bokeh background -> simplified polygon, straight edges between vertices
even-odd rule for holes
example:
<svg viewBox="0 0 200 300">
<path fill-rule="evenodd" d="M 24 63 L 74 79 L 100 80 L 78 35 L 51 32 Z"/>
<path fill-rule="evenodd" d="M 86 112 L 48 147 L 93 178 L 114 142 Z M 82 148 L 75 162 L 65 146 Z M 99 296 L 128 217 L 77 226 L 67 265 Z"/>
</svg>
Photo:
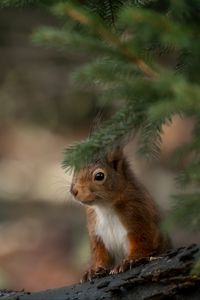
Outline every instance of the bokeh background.
<svg viewBox="0 0 200 300">
<path fill-rule="evenodd" d="M 55 25 L 59 21 L 45 11 L 31 8 L 32 9 L 8 9 L 0 10 L 0 288 L 25 289 L 30 291 L 56 287 L 74 283 L 78 281 L 89 260 L 89 244 L 86 230 L 84 209 L 72 201 L 69 192 L 71 174 L 66 173 L 61 167 L 64 148 L 70 144 L 81 140 L 88 136 L 92 123 L 99 110 L 103 111 L 103 116 L 109 116 L 114 108 L 107 106 L 100 107 L 97 101 L 98 91 L 85 89 L 74 85 L 70 78 L 70 73 L 90 58 L 82 54 L 66 53 L 33 45 L 31 41 L 31 34 L 34 29 L 42 25 Z M 168 213 L 172 204 L 170 195 L 176 193 L 178 189 L 175 179 L 176 174 L 184 167 L 185 161 L 175 168 L 170 162 L 169 156 L 176 147 L 191 140 L 191 132 L 194 124 L 192 119 L 182 119 L 178 116 L 173 119 L 172 125 L 163 127 L 163 140 L 161 148 L 161 156 L 157 161 L 147 162 L 137 156 L 137 140 L 131 141 L 125 151 L 136 174 L 152 193 L 164 214 Z M 180 228 L 174 228 L 170 233 L 175 246 L 179 246 L 200 241 L 198 234 L 191 234 Z"/>
</svg>

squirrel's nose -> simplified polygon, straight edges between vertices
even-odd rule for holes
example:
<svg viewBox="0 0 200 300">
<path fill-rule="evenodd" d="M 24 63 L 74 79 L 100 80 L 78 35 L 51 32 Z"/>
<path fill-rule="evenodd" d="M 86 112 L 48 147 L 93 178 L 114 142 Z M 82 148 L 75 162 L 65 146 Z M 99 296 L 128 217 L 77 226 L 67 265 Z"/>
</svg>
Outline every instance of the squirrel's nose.
<svg viewBox="0 0 200 300">
<path fill-rule="evenodd" d="M 75 185 L 71 185 L 71 187 L 70 192 L 76 197 L 78 194 L 78 190 L 73 186 Z"/>
</svg>

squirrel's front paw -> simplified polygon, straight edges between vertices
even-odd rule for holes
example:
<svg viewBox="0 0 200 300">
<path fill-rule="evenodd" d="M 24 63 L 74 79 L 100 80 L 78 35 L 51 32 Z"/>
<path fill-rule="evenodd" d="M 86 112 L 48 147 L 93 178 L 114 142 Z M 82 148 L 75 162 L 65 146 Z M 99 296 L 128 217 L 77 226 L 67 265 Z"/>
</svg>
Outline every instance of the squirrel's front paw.
<svg viewBox="0 0 200 300">
<path fill-rule="evenodd" d="M 147 263 L 151 260 L 157 259 L 160 257 L 155 257 L 143 256 L 145 257 L 135 258 L 127 258 L 122 261 L 122 263 L 114 267 L 110 272 L 110 274 L 115 274 L 127 271 L 127 270 L 131 270 L 132 268 L 141 264 L 143 264 Z"/>
<path fill-rule="evenodd" d="M 91 268 L 92 269 L 88 269 L 83 275 L 82 280 L 81 278 L 81 283 L 88 281 L 90 281 L 94 278 L 95 270 Z"/>
<path fill-rule="evenodd" d="M 113 268 L 110 272 L 110 274 L 115 274 L 127 271 L 128 270 L 132 269 L 133 265 L 134 265 L 135 261 L 134 259 L 124 259 L 121 264 L 118 265 Z"/>
<path fill-rule="evenodd" d="M 103 277 L 109 274 L 109 270 L 101 267 L 97 267 L 99 268 L 93 269 L 91 268 L 85 272 L 82 278 L 81 283 L 88 281 L 91 281 L 93 279 Z"/>
</svg>

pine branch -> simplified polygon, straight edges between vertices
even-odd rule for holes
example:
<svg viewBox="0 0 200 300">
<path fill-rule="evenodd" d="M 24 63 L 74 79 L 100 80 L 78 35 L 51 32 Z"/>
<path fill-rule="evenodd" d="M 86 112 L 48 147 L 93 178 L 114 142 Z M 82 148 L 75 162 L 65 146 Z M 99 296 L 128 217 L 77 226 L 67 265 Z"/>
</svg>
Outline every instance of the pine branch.
<svg viewBox="0 0 200 300">
<path fill-rule="evenodd" d="M 88 13 L 84 11 L 76 8 L 70 4 L 66 4 L 63 6 L 57 6 L 57 10 L 61 11 L 68 16 L 84 25 L 89 26 L 94 29 L 97 34 L 106 42 L 112 46 L 115 46 L 127 60 L 137 65 L 140 70 L 149 78 L 151 79 L 155 79 L 157 75 L 156 72 L 141 59 L 134 55 L 132 51 L 122 43 L 117 35 L 113 33 L 107 28 L 98 20 L 95 19 L 97 18 L 92 18 L 91 15 L 87 14 Z"/>
<path fill-rule="evenodd" d="M 144 114 L 139 108 L 137 104 L 137 98 L 136 101 L 128 103 L 127 107 L 116 113 L 111 119 L 104 123 L 103 127 L 92 135 L 92 136 L 81 143 L 77 144 L 71 146 L 65 150 L 64 160 L 62 164 L 66 170 L 72 166 L 76 169 L 79 169 L 84 166 L 89 164 L 93 160 L 95 156 L 104 156 L 107 151 L 119 143 L 122 144 L 122 140 L 129 135 L 133 133 L 133 127 L 135 132 L 136 133 L 145 118 Z"/>
</svg>

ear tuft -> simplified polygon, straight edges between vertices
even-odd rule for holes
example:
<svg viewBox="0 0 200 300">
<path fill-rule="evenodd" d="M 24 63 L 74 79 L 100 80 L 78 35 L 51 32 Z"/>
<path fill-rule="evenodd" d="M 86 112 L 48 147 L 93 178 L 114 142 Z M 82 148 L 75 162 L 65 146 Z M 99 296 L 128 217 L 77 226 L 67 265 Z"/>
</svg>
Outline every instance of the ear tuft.
<svg viewBox="0 0 200 300">
<path fill-rule="evenodd" d="M 113 160 L 112 165 L 113 167 L 117 172 L 119 160 Z"/>
<path fill-rule="evenodd" d="M 111 149 L 109 153 L 108 151 L 107 158 L 107 162 L 114 170 L 118 171 L 120 168 L 122 164 L 123 158 L 123 151 L 121 147 L 117 146 L 115 149 Z"/>
</svg>

